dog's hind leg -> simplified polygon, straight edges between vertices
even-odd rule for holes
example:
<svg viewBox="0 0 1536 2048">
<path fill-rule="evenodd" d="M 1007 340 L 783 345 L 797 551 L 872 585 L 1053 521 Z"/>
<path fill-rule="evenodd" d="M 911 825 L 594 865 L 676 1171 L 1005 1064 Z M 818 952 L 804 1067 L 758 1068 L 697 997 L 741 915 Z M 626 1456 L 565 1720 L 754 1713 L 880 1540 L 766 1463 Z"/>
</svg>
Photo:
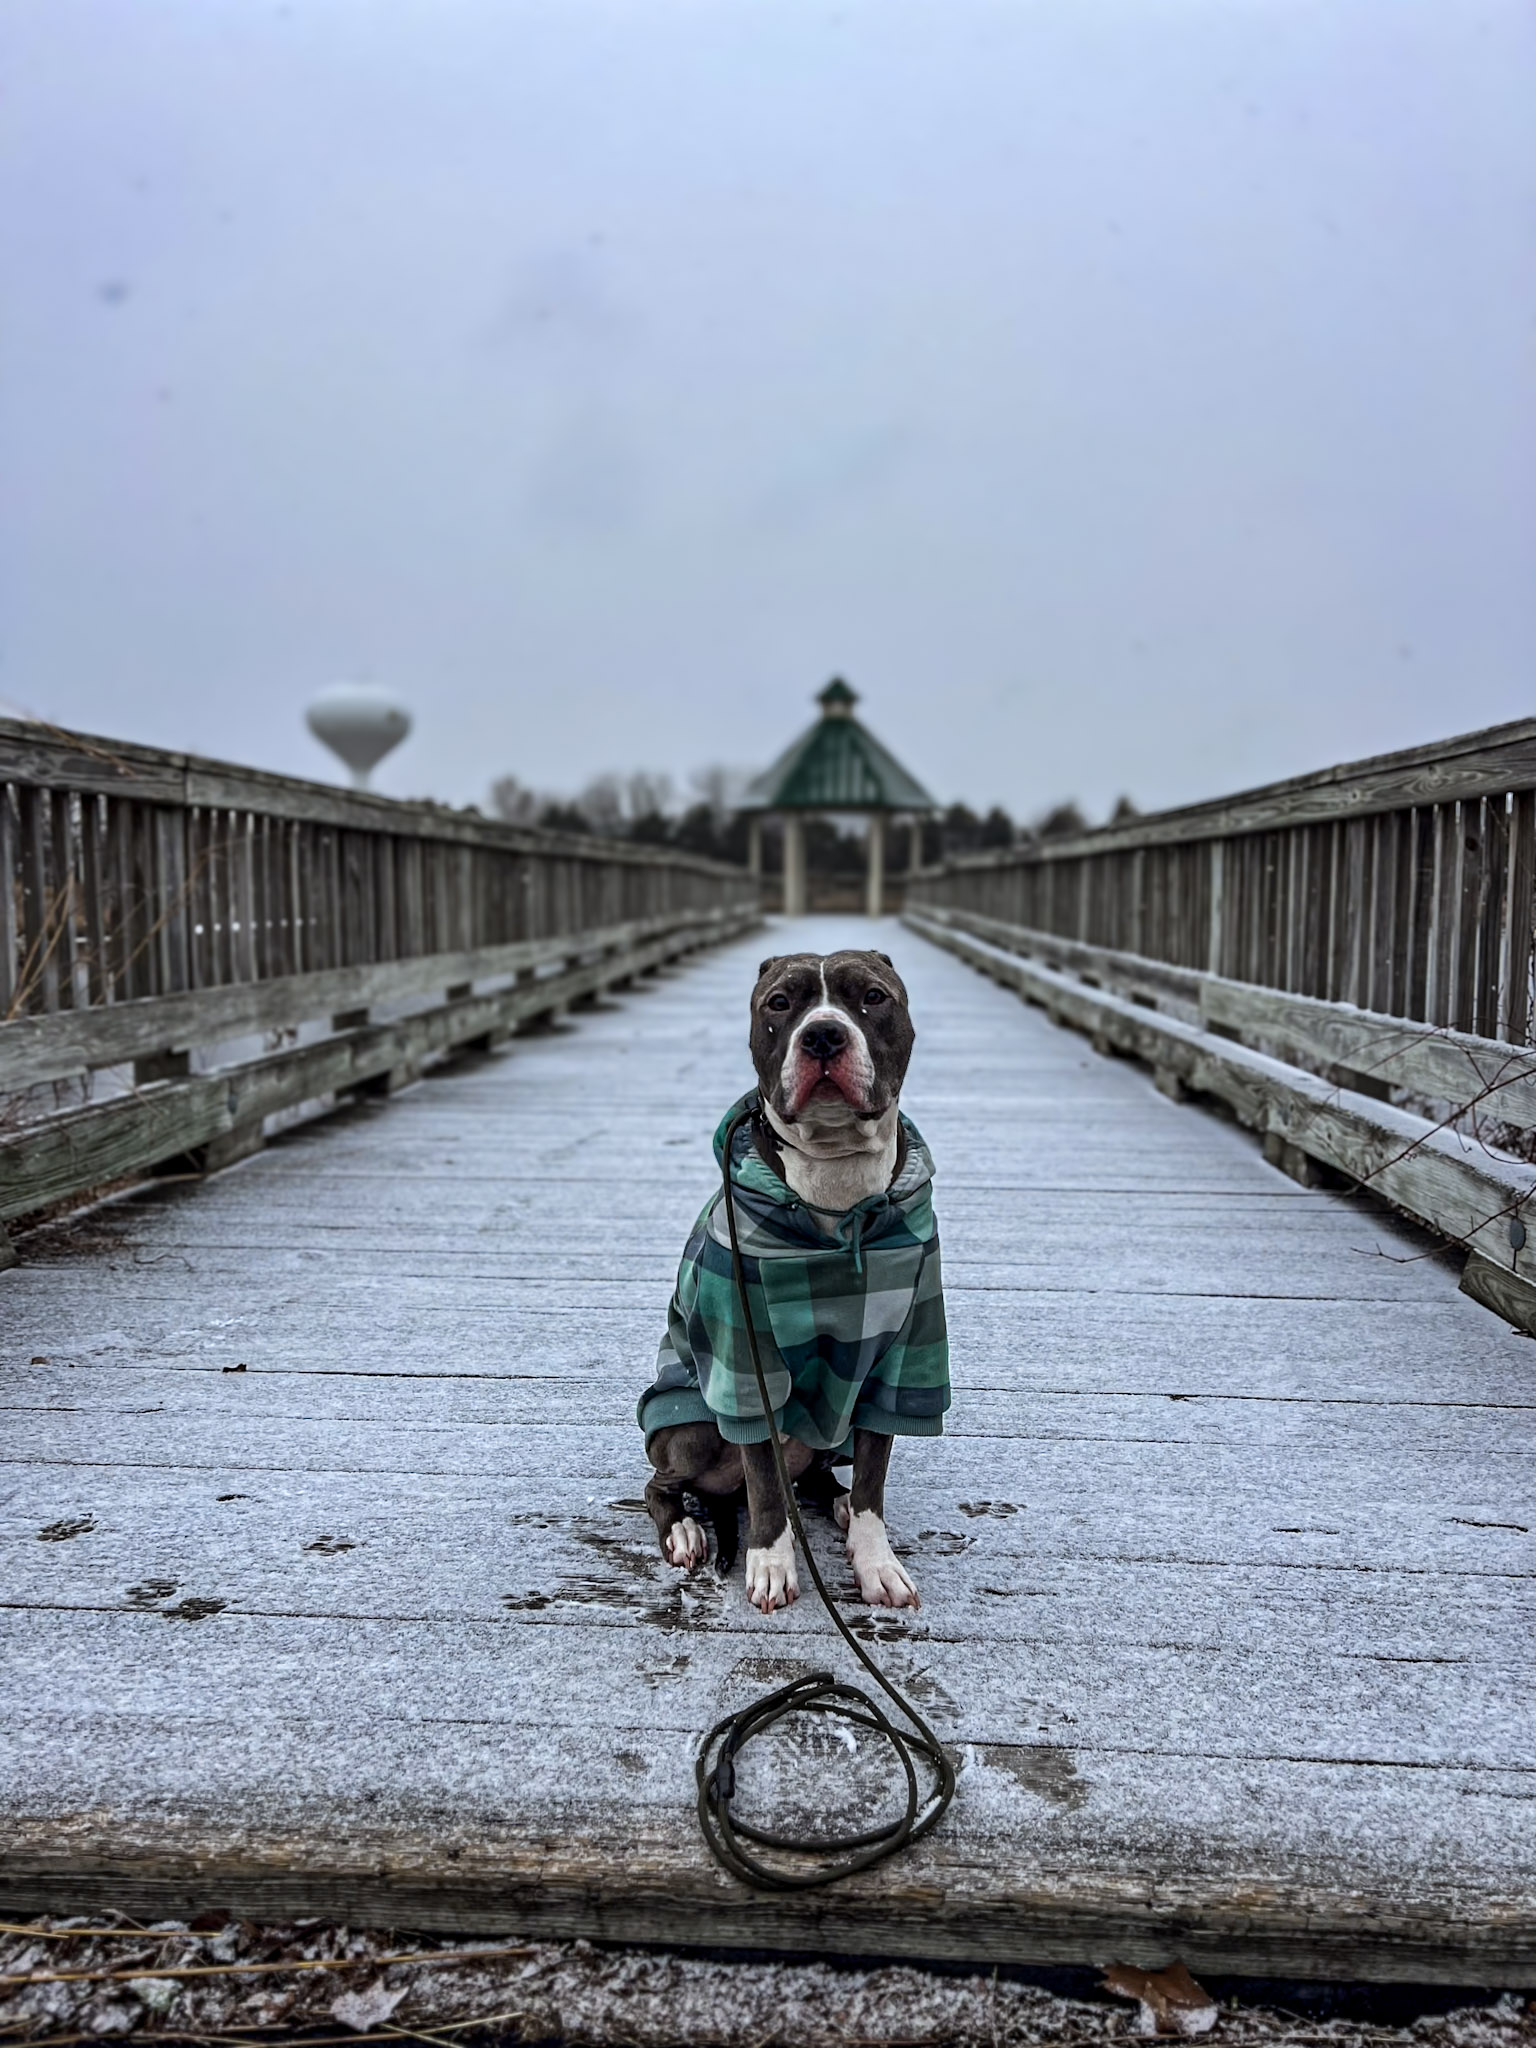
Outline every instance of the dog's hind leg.
<svg viewBox="0 0 1536 2048">
<path fill-rule="evenodd" d="M 646 1504 L 657 1529 L 662 1553 L 668 1562 L 691 1572 L 704 1562 L 708 1553 L 707 1537 L 703 1528 L 687 1511 L 681 1487 L 668 1484 L 653 1477 L 645 1489 Z"/>
<path fill-rule="evenodd" d="M 645 1490 L 646 1503 L 656 1526 L 664 1558 L 670 1563 L 692 1572 L 708 1558 L 708 1541 L 704 1528 L 687 1510 L 684 1493 L 692 1493 L 704 1500 L 717 1531 L 722 1569 L 726 1569 L 736 1554 L 735 1528 L 731 1528 L 730 1558 L 724 1557 L 725 1541 L 711 1495 L 729 1495 L 734 1499 L 741 1485 L 740 1458 L 734 1446 L 727 1445 L 712 1422 L 691 1422 L 657 1430 L 646 1447 L 655 1471 Z"/>
<path fill-rule="evenodd" d="M 714 1531 L 716 1551 L 716 1569 L 723 1574 L 730 1571 L 739 1553 L 740 1536 L 739 1515 L 745 1499 L 744 1489 L 738 1488 L 727 1495 L 702 1491 L 698 1498 Z"/>
<path fill-rule="evenodd" d="M 828 1453 L 818 1453 L 796 1484 L 796 1494 L 801 1503 L 831 1516 L 836 1513 L 838 1503 L 847 1499 L 847 1482 L 833 1466 Z M 846 1513 L 839 1518 L 839 1526 L 846 1526 Z"/>
</svg>

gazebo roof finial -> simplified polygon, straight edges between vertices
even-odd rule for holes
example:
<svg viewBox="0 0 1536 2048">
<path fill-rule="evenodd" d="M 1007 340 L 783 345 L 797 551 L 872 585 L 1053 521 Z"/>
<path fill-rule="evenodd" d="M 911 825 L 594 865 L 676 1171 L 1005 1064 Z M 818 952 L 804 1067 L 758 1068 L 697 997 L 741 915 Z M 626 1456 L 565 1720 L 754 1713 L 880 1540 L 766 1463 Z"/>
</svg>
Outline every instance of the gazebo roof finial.
<svg viewBox="0 0 1536 2048">
<path fill-rule="evenodd" d="M 858 702 L 858 694 L 841 676 L 834 676 L 817 695 L 824 717 L 851 716 L 853 706 Z"/>
</svg>

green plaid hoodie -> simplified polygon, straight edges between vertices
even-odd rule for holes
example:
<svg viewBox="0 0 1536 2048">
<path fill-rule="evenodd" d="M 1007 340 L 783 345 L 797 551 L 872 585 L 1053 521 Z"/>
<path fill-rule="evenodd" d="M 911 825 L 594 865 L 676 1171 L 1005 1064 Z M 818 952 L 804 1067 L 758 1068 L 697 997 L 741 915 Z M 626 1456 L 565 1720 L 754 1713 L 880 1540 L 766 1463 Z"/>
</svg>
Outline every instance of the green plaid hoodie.
<svg viewBox="0 0 1536 2048">
<path fill-rule="evenodd" d="M 831 1241 L 757 1148 L 753 1122 L 743 1123 L 732 1142 L 731 1174 L 745 1278 L 764 1371 L 781 1433 L 822 1451 L 844 1451 L 854 1427 L 896 1435 L 938 1435 L 950 1400 L 947 1339 L 937 1227 L 931 1203 L 932 1160 L 914 1124 L 902 1116 L 907 1155 L 892 1187 L 837 1215 L 837 1240 Z M 664 1426 L 713 1419 L 728 1442 L 756 1443 L 768 1437 L 733 1274 L 722 1187 L 700 1214 L 684 1249 L 654 1382 L 640 1398 L 636 1415 L 647 1438 Z M 722 1119 L 713 1142 L 723 1168 L 725 1131 L 750 1097 L 743 1097 Z"/>
</svg>

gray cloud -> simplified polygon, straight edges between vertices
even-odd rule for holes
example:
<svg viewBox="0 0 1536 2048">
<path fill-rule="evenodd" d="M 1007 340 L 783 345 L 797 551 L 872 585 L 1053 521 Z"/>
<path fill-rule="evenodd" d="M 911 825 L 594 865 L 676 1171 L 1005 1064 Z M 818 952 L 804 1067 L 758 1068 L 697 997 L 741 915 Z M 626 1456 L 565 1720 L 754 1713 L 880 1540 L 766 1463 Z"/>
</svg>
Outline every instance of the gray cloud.
<svg viewBox="0 0 1536 2048">
<path fill-rule="evenodd" d="M 204 0 L 55 0 L 0 15 L 0 61 L 13 85 L 0 151 L 7 318 L 0 328 L 0 696 L 65 723 L 326 775 L 300 713 L 319 684 L 366 669 L 414 702 L 417 731 L 384 770 L 385 787 L 478 799 L 495 771 L 572 789 L 607 767 L 765 761 L 795 732 L 827 673 L 851 674 L 873 725 L 941 792 L 1030 810 L 1060 796 L 1165 803 L 1527 712 L 1536 665 L 1536 246 L 1536 19 L 1520 0 L 946 0 L 860 0 L 759 9 L 724 0 L 484 0 L 208 9 Z"/>
</svg>

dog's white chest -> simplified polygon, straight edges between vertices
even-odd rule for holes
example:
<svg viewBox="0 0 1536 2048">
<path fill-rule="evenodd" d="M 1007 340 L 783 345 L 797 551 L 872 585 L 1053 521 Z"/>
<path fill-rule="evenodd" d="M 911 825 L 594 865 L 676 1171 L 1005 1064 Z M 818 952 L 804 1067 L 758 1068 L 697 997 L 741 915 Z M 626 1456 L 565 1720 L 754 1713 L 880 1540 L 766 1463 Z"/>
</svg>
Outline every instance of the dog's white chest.
<svg viewBox="0 0 1536 2048">
<path fill-rule="evenodd" d="M 894 1105 L 877 1123 L 861 1125 L 845 1112 L 840 1117 L 825 1109 L 819 1122 L 809 1118 L 790 1128 L 769 1107 L 768 1120 L 780 1140 L 785 1182 L 814 1211 L 844 1212 L 889 1187 L 894 1176 L 898 1151 L 898 1111 Z M 828 1236 L 837 1234 L 833 1217 L 815 1219 Z"/>
<path fill-rule="evenodd" d="M 890 1184 L 895 1168 L 896 1147 L 894 1135 L 889 1146 L 877 1154 L 818 1160 L 784 1149 L 785 1178 L 792 1191 L 814 1210 L 845 1212 L 871 1196 L 884 1191 Z M 835 1235 L 833 1220 L 817 1218 L 818 1226 Z"/>
</svg>

